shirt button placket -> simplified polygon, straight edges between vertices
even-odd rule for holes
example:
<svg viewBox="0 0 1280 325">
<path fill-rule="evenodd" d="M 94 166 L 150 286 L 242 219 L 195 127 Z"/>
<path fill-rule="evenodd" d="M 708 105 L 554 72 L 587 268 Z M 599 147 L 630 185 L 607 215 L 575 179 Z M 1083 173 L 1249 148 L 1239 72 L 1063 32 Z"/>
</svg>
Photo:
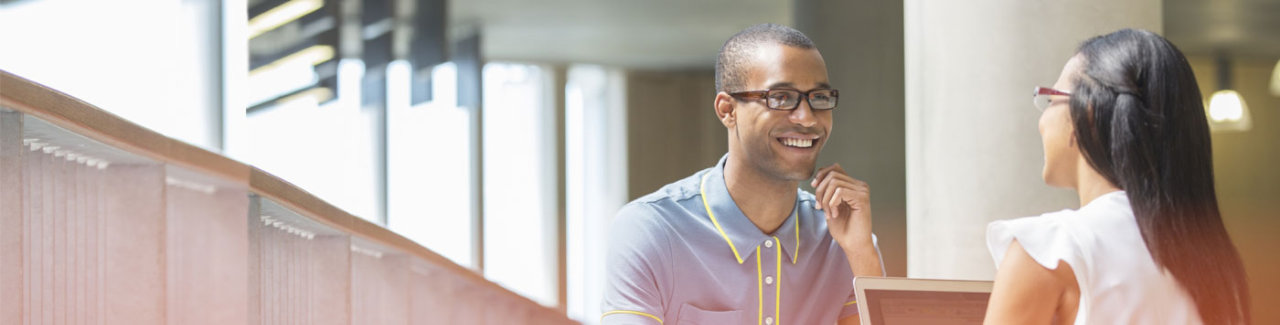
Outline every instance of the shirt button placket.
<svg viewBox="0 0 1280 325">
<path fill-rule="evenodd" d="M 769 239 L 764 242 L 764 246 L 770 249 L 762 250 L 762 256 L 765 261 L 762 272 L 764 276 L 763 281 L 765 285 L 763 290 L 764 296 L 764 325 L 772 325 L 778 322 L 776 311 L 780 309 L 777 305 L 781 303 L 776 295 L 779 283 L 775 283 L 780 279 L 775 278 L 778 276 L 777 271 L 779 267 L 778 262 L 780 259 L 780 249 L 775 249 L 776 239 Z"/>
</svg>

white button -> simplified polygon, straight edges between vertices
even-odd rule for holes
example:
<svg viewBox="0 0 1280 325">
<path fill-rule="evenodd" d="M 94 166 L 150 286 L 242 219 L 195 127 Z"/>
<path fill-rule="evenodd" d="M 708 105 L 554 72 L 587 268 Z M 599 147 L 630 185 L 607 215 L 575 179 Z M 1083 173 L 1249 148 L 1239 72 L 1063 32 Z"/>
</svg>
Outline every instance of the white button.
<svg viewBox="0 0 1280 325">
<path fill-rule="evenodd" d="M 767 324 L 769 325 L 773 324 L 773 318 L 771 317 L 766 317 L 765 320 L 765 324 Z"/>
<path fill-rule="evenodd" d="M 768 248 L 772 248 L 773 244 L 772 240 L 766 240 L 765 245 Z"/>
<path fill-rule="evenodd" d="M 766 276 L 764 280 L 765 283 L 771 285 L 773 284 L 773 277 L 771 276 Z"/>
</svg>

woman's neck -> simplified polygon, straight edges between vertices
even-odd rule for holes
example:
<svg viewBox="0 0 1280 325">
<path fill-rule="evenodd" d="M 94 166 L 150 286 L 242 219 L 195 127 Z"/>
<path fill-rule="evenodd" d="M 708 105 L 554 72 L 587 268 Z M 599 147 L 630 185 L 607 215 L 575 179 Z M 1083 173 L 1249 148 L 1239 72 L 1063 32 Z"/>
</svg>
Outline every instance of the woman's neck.
<svg viewBox="0 0 1280 325">
<path fill-rule="evenodd" d="M 1102 195 L 1121 190 L 1119 187 L 1109 181 L 1090 166 L 1082 156 L 1078 161 L 1076 190 L 1080 201 L 1080 206 L 1083 207 Z"/>
</svg>

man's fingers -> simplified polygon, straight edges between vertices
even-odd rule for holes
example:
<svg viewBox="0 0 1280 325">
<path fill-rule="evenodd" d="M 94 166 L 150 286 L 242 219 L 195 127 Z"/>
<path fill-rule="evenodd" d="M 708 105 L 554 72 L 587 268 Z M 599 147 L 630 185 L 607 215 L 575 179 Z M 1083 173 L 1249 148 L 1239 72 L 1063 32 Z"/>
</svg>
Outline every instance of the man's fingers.
<svg viewBox="0 0 1280 325">
<path fill-rule="evenodd" d="M 855 191 L 843 187 L 835 189 L 833 195 L 828 199 L 827 203 L 831 208 L 830 214 L 827 216 L 830 218 L 838 218 L 843 216 L 847 212 L 852 212 L 854 205 L 855 196 L 850 195 Z"/>
<path fill-rule="evenodd" d="M 830 189 L 817 199 L 828 209 L 838 209 L 842 203 L 847 205 L 851 208 L 859 205 L 859 203 L 866 204 L 869 200 L 870 193 L 869 188 L 865 183 L 855 180 L 833 179 L 827 182 Z M 837 216 L 837 211 L 827 211 L 830 216 Z"/>
<path fill-rule="evenodd" d="M 832 202 L 832 198 L 837 197 L 843 193 L 841 190 L 849 191 L 845 188 L 852 186 L 852 183 L 845 179 L 833 174 L 833 175 L 823 182 L 824 190 L 818 199 L 825 204 L 827 209 L 833 209 L 838 206 L 838 202 L 834 203 Z M 835 211 L 828 211 L 828 213 L 832 213 Z"/>
<path fill-rule="evenodd" d="M 817 201 L 815 205 L 815 209 L 827 211 L 829 217 L 833 217 L 837 215 L 838 211 L 829 211 L 833 209 L 838 209 L 839 202 L 833 202 L 832 197 L 844 197 L 846 202 L 851 202 L 857 198 L 852 193 L 860 192 L 869 194 L 869 187 L 865 182 L 856 179 L 849 176 L 839 164 L 832 164 L 818 170 L 815 174 L 815 178 L 811 181 Z M 836 192 L 843 187 L 847 190 L 838 194 Z"/>
<path fill-rule="evenodd" d="M 826 174 L 823 179 L 817 179 L 818 183 L 815 187 L 815 195 L 822 196 L 834 188 L 832 182 L 836 180 L 851 184 L 856 180 L 843 173 L 835 172 Z"/>
<path fill-rule="evenodd" d="M 831 165 L 829 166 L 823 167 L 819 169 L 815 172 L 813 180 L 811 182 L 811 186 L 817 188 L 821 182 L 826 176 L 836 165 Z"/>
<path fill-rule="evenodd" d="M 825 210 L 828 206 L 825 206 L 825 201 L 821 199 L 826 193 L 827 189 L 828 179 L 825 175 L 820 173 L 821 177 L 815 178 L 811 184 L 814 188 L 814 194 L 817 199 L 817 208 L 820 210 Z"/>
<path fill-rule="evenodd" d="M 836 163 L 828 167 L 833 171 L 837 171 L 841 174 L 845 174 L 845 175 L 849 174 L 838 164 L 840 163 Z"/>
<path fill-rule="evenodd" d="M 819 198 L 819 202 L 826 203 L 820 199 L 826 194 L 827 187 L 828 182 L 829 183 L 827 178 L 819 178 L 815 180 L 816 184 L 814 186 L 814 193 L 817 198 Z"/>
<path fill-rule="evenodd" d="M 831 208 L 831 206 L 826 204 L 832 190 L 836 188 L 834 183 L 840 181 L 839 175 L 832 173 L 819 180 L 818 186 L 815 189 L 815 194 L 819 202 L 823 204 L 825 208 Z"/>
<path fill-rule="evenodd" d="M 831 196 L 825 199 L 826 205 L 834 207 L 831 211 L 828 211 L 828 217 L 835 218 L 839 217 L 840 209 L 840 204 L 841 200 L 837 194 L 843 189 L 838 188 L 831 192 L 833 192 Z"/>
<path fill-rule="evenodd" d="M 837 205 L 828 209 L 825 214 L 826 219 L 831 220 L 832 220 L 836 219 L 839 214 L 840 207 Z"/>
</svg>

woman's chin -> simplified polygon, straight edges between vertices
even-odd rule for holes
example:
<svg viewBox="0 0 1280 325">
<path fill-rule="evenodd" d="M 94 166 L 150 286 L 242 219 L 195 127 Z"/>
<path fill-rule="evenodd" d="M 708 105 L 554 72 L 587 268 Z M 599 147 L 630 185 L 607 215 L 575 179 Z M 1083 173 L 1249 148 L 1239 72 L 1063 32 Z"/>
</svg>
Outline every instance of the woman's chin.
<svg viewBox="0 0 1280 325">
<path fill-rule="evenodd" d="M 1065 184 L 1057 177 L 1046 167 L 1042 172 L 1042 179 L 1045 184 L 1051 187 L 1065 187 Z"/>
</svg>

